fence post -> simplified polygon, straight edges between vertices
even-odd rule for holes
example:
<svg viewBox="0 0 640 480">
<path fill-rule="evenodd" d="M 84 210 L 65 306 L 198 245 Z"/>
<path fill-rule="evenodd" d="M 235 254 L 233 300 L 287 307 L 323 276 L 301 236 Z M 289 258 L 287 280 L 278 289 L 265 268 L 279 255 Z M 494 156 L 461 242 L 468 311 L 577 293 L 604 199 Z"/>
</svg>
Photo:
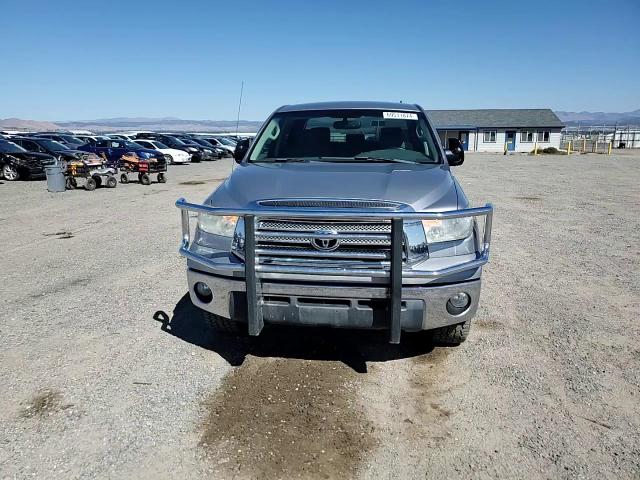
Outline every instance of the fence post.
<svg viewBox="0 0 640 480">
<path fill-rule="evenodd" d="M 504 150 L 503 154 L 506 155 L 507 155 L 507 143 L 505 140 L 504 146 Z"/>
<path fill-rule="evenodd" d="M 612 143 L 614 142 L 609 142 L 608 147 L 608 155 L 610 155 L 612 150 Z"/>
<path fill-rule="evenodd" d="M 567 154 L 569 155 L 571 154 L 572 146 L 572 142 L 570 139 L 568 146 Z"/>
<path fill-rule="evenodd" d="M 583 138 L 583 140 L 582 153 L 586 153 L 586 138 Z"/>
<path fill-rule="evenodd" d="M 535 142 L 534 151 L 534 155 L 538 155 L 538 144 L 539 143 Z"/>
</svg>

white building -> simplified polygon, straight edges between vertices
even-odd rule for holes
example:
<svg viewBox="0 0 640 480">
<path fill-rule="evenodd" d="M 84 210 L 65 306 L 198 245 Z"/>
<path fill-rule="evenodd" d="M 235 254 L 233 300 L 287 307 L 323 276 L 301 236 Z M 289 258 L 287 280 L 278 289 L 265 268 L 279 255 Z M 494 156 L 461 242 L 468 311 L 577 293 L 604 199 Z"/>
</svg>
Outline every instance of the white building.
<svg viewBox="0 0 640 480">
<path fill-rule="evenodd" d="M 483 152 L 504 152 L 506 147 L 508 151 L 519 152 L 531 152 L 537 143 L 539 149 L 550 147 L 560 148 L 561 131 L 564 126 L 559 118 L 549 109 L 479 109 L 477 110 L 429 110 L 427 113 L 439 133 L 442 142 L 445 147 L 449 138 L 458 138 L 462 143 L 465 150 Z"/>
</svg>

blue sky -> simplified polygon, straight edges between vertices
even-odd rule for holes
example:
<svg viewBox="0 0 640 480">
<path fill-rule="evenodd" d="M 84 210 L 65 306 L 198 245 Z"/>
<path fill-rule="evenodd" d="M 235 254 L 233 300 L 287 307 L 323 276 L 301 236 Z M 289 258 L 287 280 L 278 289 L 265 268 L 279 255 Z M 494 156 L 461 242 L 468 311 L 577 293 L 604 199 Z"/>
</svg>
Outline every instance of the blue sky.
<svg viewBox="0 0 640 480">
<path fill-rule="evenodd" d="M 46 120 L 88 119 L 127 116 L 235 119 L 241 79 L 245 81 L 243 119 L 262 119 L 280 104 L 325 100 L 364 99 L 416 102 L 427 108 L 487 108 L 548 107 L 558 110 L 627 111 L 640 108 L 640 1 L 463 1 L 453 2 L 421 0 L 279 1 L 136 1 L 0 0 L 0 118 L 13 117 Z"/>
</svg>

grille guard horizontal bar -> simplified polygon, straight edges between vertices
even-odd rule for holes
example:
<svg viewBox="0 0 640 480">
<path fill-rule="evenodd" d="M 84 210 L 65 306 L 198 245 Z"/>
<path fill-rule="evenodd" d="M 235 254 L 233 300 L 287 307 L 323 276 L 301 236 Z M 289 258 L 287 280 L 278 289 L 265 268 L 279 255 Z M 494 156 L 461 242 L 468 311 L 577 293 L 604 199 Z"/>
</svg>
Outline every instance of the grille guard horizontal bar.
<svg viewBox="0 0 640 480">
<path fill-rule="evenodd" d="M 481 267 L 489 261 L 493 208 L 491 204 L 480 207 L 442 212 L 384 211 L 364 209 L 333 209 L 265 207 L 250 209 L 229 209 L 187 202 L 183 197 L 176 201 L 176 205 L 182 212 L 182 244 L 179 251 L 180 255 L 212 268 L 220 268 L 218 264 L 201 255 L 196 254 L 189 249 L 191 241 L 189 212 L 226 216 L 252 216 L 262 218 L 313 219 L 339 220 L 388 220 L 399 219 L 403 220 L 444 219 L 485 216 L 486 218 L 482 243 L 482 250 L 477 259 L 438 270 L 429 270 L 403 269 L 402 276 L 406 278 L 438 278 Z M 298 274 L 365 277 L 390 277 L 389 270 L 366 269 L 329 268 L 255 264 L 255 273 Z"/>
</svg>

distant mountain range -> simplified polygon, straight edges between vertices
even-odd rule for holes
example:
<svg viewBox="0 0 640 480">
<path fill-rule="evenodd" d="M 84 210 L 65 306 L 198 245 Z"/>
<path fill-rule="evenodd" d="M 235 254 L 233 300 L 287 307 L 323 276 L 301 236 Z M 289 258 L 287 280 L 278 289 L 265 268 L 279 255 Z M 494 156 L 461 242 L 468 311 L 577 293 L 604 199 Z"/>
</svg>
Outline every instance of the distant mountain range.
<svg viewBox="0 0 640 480">
<path fill-rule="evenodd" d="M 591 112 L 584 111 L 580 112 L 555 111 L 556 115 L 568 126 L 587 125 L 625 125 L 640 125 L 640 109 L 629 112 L 619 113 Z"/>
<path fill-rule="evenodd" d="M 92 120 L 48 122 L 13 118 L 0 119 L 0 131 L 9 129 L 35 131 L 46 130 L 89 130 L 97 133 L 130 130 L 175 131 L 210 132 L 234 132 L 236 128 L 236 121 L 230 120 L 185 120 L 173 117 L 152 118 L 142 117 L 121 117 Z M 557 116 L 568 126 L 587 125 L 640 125 L 640 109 L 622 113 L 556 111 Z M 256 132 L 261 125 L 263 121 L 240 120 L 238 127 L 239 132 Z"/>
</svg>

